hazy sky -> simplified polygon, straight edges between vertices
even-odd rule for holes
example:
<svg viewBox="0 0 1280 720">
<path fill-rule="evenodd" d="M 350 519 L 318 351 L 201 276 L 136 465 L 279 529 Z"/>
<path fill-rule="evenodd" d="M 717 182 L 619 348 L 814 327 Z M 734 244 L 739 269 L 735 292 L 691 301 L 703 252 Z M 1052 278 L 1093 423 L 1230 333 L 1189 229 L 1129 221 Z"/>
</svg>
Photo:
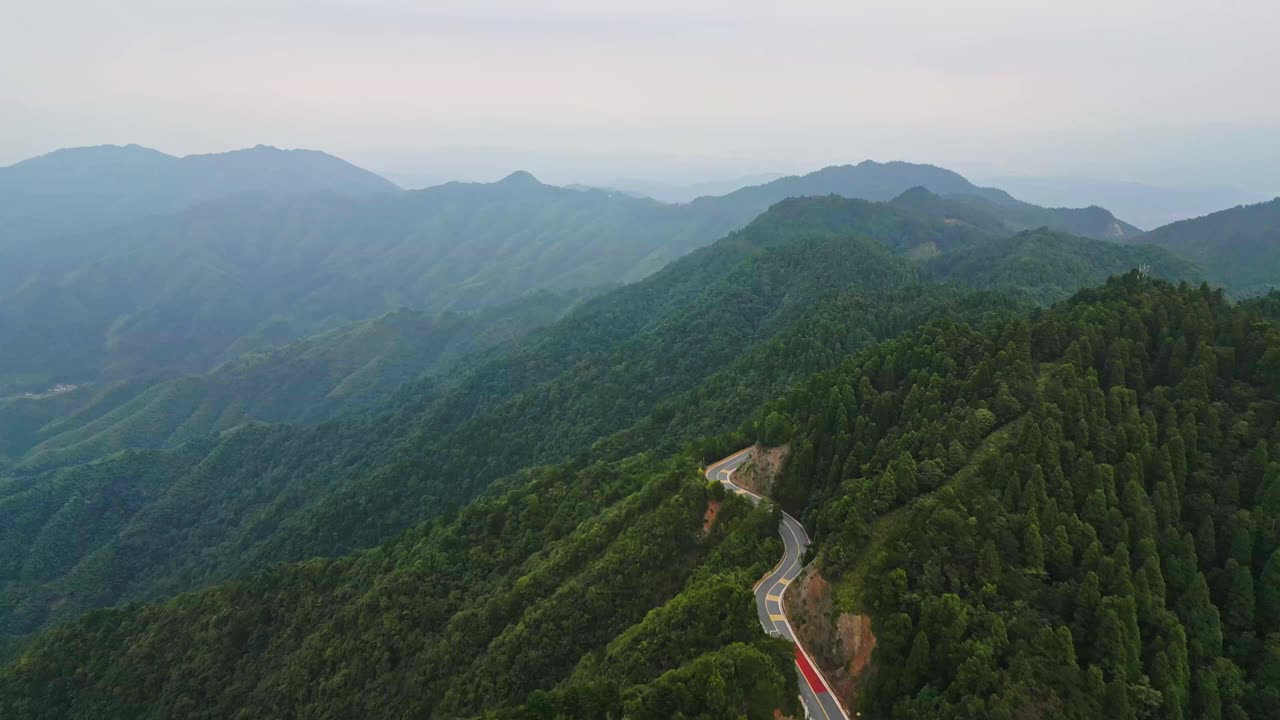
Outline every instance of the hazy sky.
<svg viewBox="0 0 1280 720">
<path fill-rule="evenodd" d="M 624 174 L 666 166 L 700 172 L 790 171 L 866 158 L 933 161 L 980 173 L 1092 174 L 1120 179 L 1233 182 L 1259 191 L 1280 192 L 1280 3 L 1273 0 L 1094 0 L 933 2 L 618 0 L 280 0 L 0 1 L 0 165 L 63 146 L 136 142 L 176 154 L 217 151 L 260 143 L 323 149 L 359 161 L 430 172 L 431 150 L 453 146 L 482 146 L 590 156 Z"/>
</svg>

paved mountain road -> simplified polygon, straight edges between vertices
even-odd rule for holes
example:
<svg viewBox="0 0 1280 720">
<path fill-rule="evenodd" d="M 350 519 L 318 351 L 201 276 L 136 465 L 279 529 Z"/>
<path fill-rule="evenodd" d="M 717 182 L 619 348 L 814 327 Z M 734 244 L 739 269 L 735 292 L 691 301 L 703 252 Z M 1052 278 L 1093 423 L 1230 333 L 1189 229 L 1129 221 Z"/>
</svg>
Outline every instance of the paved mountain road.
<svg viewBox="0 0 1280 720">
<path fill-rule="evenodd" d="M 803 554 L 810 541 L 802 525 L 784 510 L 779 531 L 784 545 L 784 554 L 780 563 L 758 583 L 755 589 L 757 612 L 762 625 L 767 632 L 795 643 L 797 672 L 800 676 L 800 688 L 807 715 L 811 720 L 845 720 L 849 718 L 808 654 L 798 642 L 785 614 L 782 598 L 788 586 L 801 571 Z M 707 467 L 706 478 L 721 482 L 730 491 L 745 496 L 758 503 L 770 501 L 733 483 L 732 473 L 749 459 L 749 450 L 744 450 Z"/>
</svg>

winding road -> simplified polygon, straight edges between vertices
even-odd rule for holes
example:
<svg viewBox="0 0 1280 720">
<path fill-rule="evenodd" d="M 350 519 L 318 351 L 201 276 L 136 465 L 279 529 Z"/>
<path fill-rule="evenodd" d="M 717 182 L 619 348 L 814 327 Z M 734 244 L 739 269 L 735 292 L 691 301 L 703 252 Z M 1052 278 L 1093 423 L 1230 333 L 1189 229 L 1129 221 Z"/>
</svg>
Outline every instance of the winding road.
<svg viewBox="0 0 1280 720">
<path fill-rule="evenodd" d="M 848 716 L 810 656 L 799 643 L 786 617 L 782 599 L 787 588 L 803 568 L 802 561 L 803 554 L 810 541 L 805 529 L 795 518 L 783 511 L 779 532 L 784 544 L 783 558 L 775 568 L 756 584 L 755 591 L 758 616 L 765 631 L 772 635 L 784 638 L 795 644 L 797 671 L 800 677 L 800 689 L 807 716 L 812 720 L 850 720 Z M 711 465 L 706 469 L 706 478 L 723 483 L 730 491 L 747 497 L 757 503 L 771 501 L 732 483 L 732 473 L 749 459 L 749 448 Z"/>
</svg>

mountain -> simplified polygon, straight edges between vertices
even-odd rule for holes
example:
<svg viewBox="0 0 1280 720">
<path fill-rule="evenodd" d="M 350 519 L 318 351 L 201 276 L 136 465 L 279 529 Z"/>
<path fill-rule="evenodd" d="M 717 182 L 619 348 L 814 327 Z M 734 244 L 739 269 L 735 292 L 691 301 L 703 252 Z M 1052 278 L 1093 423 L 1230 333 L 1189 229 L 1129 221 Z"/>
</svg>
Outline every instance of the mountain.
<svg viewBox="0 0 1280 720">
<path fill-rule="evenodd" d="M 370 409 L 393 395 L 404 383 L 444 374 L 461 359 L 512 340 L 557 319 L 582 298 L 582 293 L 564 294 L 541 291 L 516 302 L 471 314 L 446 313 L 435 317 L 407 310 L 363 321 L 261 353 L 249 354 L 228 362 L 205 375 L 155 379 L 143 377 L 34 397 L 19 396 L 0 403 L 0 428 L 5 428 L 0 447 L 0 464 L 7 455 L 20 472 L 93 460 L 121 450 L 166 447 L 253 421 L 312 423 Z"/>
<path fill-rule="evenodd" d="M 629 178 L 621 178 L 599 185 L 598 187 L 649 197 L 667 203 L 687 203 L 699 197 L 725 195 L 745 187 L 767 184 L 784 176 L 778 173 L 761 173 L 717 180 L 710 180 L 685 184 L 674 184 L 648 180 Z"/>
<path fill-rule="evenodd" d="M 31 241 L 102 229 L 152 215 L 169 214 L 200 203 L 248 192 L 300 193 L 319 192 L 354 194 L 392 192 L 398 189 L 387 180 L 325 153 L 307 150 L 283 150 L 266 146 L 223 153 L 176 157 L 136 145 L 63 149 L 0 169 L 0 247 L 28 246 Z"/>
<path fill-rule="evenodd" d="M 535 289 L 566 290 L 636 280 L 737 225 L 740 219 L 601 192 L 579 192 L 541 184 L 525 173 L 489 185 L 450 184 L 421 191 L 357 195 L 249 193 L 207 202 L 180 212 L 0 255 L 0 336 L 10 340 L 0 347 L 0 391 L 41 391 L 52 384 L 108 380 L 161 371 L 200 373 L 242 354 L 404 308 L 432 313 L 450 309 L 464 311 L 509 302 Z"/>
<path fill-rule="evenodd" d="M 1044 312 L 971 323 L 943 318 L 891 341 L 836 355 L 823 369 L 752 410 L 738 431 L 699 445 L 708 453 L 755 440 L 777 461 L 755 470 L 773 494 L 813 524 L 816 559 L 785 596 L 790 617 L 845 701 L 863 716 L 939 717 L 969 712 L 982 717 L 1176 717 L 1210 705 L 1229 717 L 1262 717 L 1278 698 L 1272 682 L 1280 602 L 1274 433 L 1280 329 L 1228 304 L 1218 292 L 1164 284 L 1130 273 Z M 517 718 L 673 717 L 675 713 L 760 718 L 795 712 L 788 650 L 760 633 L 747 587 L 778 557 L 777 516 L 708 487 L 693 466 L 708 455 L 676 454 L 585 461 L 528 471 L 475 502 L 362 553 L 285 565 L 166 602 L 100 611 L 38 637 L 0 671 L 0 709 L 24 717 L 274 714 L 286 707 L 308 713 Z M 775 360 L 802 354 L 836 324 L 813 336 L 791 336 Z"/>
<path fill-rule="evenodd" d="M 938 195 L 967 194 L 981 194 L 983 190 L 975 186 L 958 173 L 932 165 L 896 161 L 884 163 L 867 160 L 855 165 L 830 166 L 802 176 L 787 176 L 764 184 L 739 189 L 725 196 L 734 199 L 767 198 L 774 201 L 783 197 L 830 194 L 876 201 L 887 201 L 913 187 L 922 187 Z"/>
<path fill-rule="evenodd" d="M 1180 220 L 1204 215 L 1221 209 L 1264 201 L 1265 197 L 1255 193 L 1224 185 L 1184 186 L 1164 186 L 1135 182 L 1102 181 L 1088 178 L 1060 177 L 1002 176 L 990 180 L 991 184 L 1001 188 L 1026 201 L 1042 205 L 1065 205 L 1074 207 L 1103 206 L 1143 228 L 1154 228 Z"/>
<path fill-rule="evenodd" d="M 16 477 L 4 486 L 0 510 L 10 521 L 0 535 L 4 563 L 0 632 L 19 635 L 40 624 L 121 600 L 168 594 L 277 562 L 364 548 L 476 496 L 497 479 L 533 464 L 558 462 L 643 419 L 659 403 L 691 390 L 749 347 L 783 331 L 822 298 L 840 290 L 883 290 L 912 283 L 915 271 L 881 243 L 848 235 L 847 225 L 861 215 L 826 211 L 845 203 L 877 213 L 873 204 L 834 199 L 788 202 L 745 229 L 675 263 L 650 278 L 586 302 L 554 326 L 532 333 L 517 348 L 467 370 L 447 387 L 435 382 L 410 385 L 373 415 L 307 427 L 248 425 L 215 438 L 199 438 L 169 451 L 125 452 L 94 463 Z M 83 542 L 63 536 L 61 520 L 85 513 L 102 532 Z M 928 317 L 941 309 L 919 292 L 914 317 Z M 744 408 L 718 407 L 715 423 L 733 419 Z M 863 339 L 896 324 L 869 320 Z M 54 563 L 43 555 L 52 547 L 63 547 Z M 789 375 L 778 362 L 770 362 L 773 374 Z"/>
<path fill-rule="evenodd" d="M 1236 295 L 1245 296 L 1265 293 L 1280 286 L 1280 197 L 1272 201 L 1227 209 L 1198 218 L 1176 222 L 1156 229 L 1139 237 L 1136 241 L 1161 246 L 1201 264 L 1212 282 L 1221 284 Z"/>
<path fill-rule="evenodd" d="M 1108 236 L 1128 232 L 1104 210 L 1052 210 L 1021 204 L 999 191 L 976 188 L 958 175 L 932 166 L 862 163 L 743 189 L 727 195 L 675 206 L 598 190 L 581 191 L 544 185 L 522 171 L 490 184 L 452 183 L 419 191 L 352 194 L 245 192 L 103 230 L 21 248 L 0 246 L 0 338 L 11 339 L 0 345 L 0 393 L 40 392 L 54 385 L 109 381 L 162 372 L 201 374 L 240 355 L 402 309 L 434 313 L 447 309 L 472 310 L 510 301 L 536 289 L 566 290 L 635 281 L 749 221 L 775 203 L 795 195 L 828 194 L 884 200 L 923 183 L 994 218 L 999 233 L 1043 225 L 1071 232 Z M 282 151 L 254 150 L 247 155 L 276 158 Z M 158 153 L 144 153 L 151 163 L 167 163 Z"/>
<path fill-rule="evenodd" d="M 1139 229 L 1118 219 L 1108 210 L 1095 206 L 1083 208 L 1044 208 L 1011 199 L 1002 200 L 995 194 L 985 196 L 956 194 L 947 197 L 969 204 L 1000 216 L 1010 230 L 1022 230 L 1043 227 L 1095 239 L 1117 242 L 1129 240 L 1142 234 Z"/>
<path fill-rule="evenodd" d="M 930 276 L 941 281 L 976 282 L 983 287 L 1017 288 L 1046 303 L 1066 298 L 1080 286 L 1101 284 L 1110 276 L 1131 268 L 1146 268 L 1151 275 L 1158 278 L 1199 282 L 1204 274 L 1196 265 L 1160 247 L 1149 245 L 1124 245 L 1078 237 L 1041 228 L 995 239 L 934 258 L 925 265 Z"/>
<path fill-rule="evenodd" d="M 761 633 L 754 616 L 750 580 L 767 570 L 778 545 L 770 512 L 740 499 L 713 495 L 690 462 L 657 463 L 636 457 L 624 462 L 538 472 L 520 488 L 419 528 L 382 547 L 339 560 L 317 559 L 171 602 L 134 615 L 104 610 L 55 633 L 0 675 L 0 708 L 8 717 L 263 717 L 281 714 L 392 717 L 551 717 L 575 707 L 578 717 L 670 718 L 683 716 L 773 719 L 776 710 L 798 713 L 791 646 Z M 93 637 L 83 653 L 62 654 L 62 661 L 46 662 L 84 627 Z M 110 658 L 98 649 L 113 642 L 121 654 Z M 85 671 L 74 680 L 67 670 L 83 661 Z M 89 668 L 115 667 L 109 680 Z M 704 693 L 706 683 L 716 683 L 719 693 Z"/>
<path fill-rule="evenodd" d="M 787 460 L 765 478 L 768 491 L 802 513 L 818 547 L 816 560 L 787 592 L 788 615 L 835 687 L 865 717 L 1193 717 L 1209 706 L 1223 717 L 1267 717 L 1280 697 L 1273 679 L 1280 653 L 1280 469 L 1275 423 L 1280 414 L 1280 328 L 1228 303 L 1221 291 L 1168 285 L 1130 273 L 1040 314 L 982 327 L 943 323 L 864 352 L 758 413 L 759 435 Z"/>
<path fill-rule="evenodd" d="M 518 484 L 520 469 L 574 458 L 612 460 L 655 448 L 672 453 L 704 437 L 732 430 L 756 407 L 813 372 L 830 368 L 850 351 L 937 318 L 975 319 L 1025 308 L 1028 291 L 978 293 L 928 282 L 907 255 L 923 245 L 952 251 L 998 239 L 950 216 L 925 214 L 902 206 L 830 197 L 783 201 L 754 222 L 643 280 L 584 302 L 564 319 L 464 368 L 445 382 L 412 383 L 370 415 L 305 428 L 254 424 L 167 450 L 119 453 L 90 464 L 14 477 L 0 484 L 0 508 L 12 521 L 0 536 L 2 631 L 14 637 L 94 608 L 127 600 L 162 597 L 285 561 L 346 552 L 373 545 L 490 490 Z M 955 281 L 982 286 L 983 265 L 953 272 Z M 91 538 L 68 534 L 68 528 L 87 524 L 99 529 Z M 1129 270 L 1128 257 L 1115 256 L 1113 273 Z M 1054 288 L 1070 289 L 1070 278 L 1057 278 Z M 1093 252 L 1087 241 L 1070 251 Z"/>
<path fill-rule="evenodd" d="M 890 200 L 913 188 L 919 187 L 941 196 L 971 204 L 1000 218 L 1010 231 L 1036 228 L 1041 226 L 1098 239 L 1121 240 L 1135 236 L 1142 231 L 1117 219 L 1104 209 L 1096 207 L 1078 209 L 1041 207 L 1019 201 L 1002 190 L 978 187 L 957 173 L 936 166 L 901 162 L 880 163 L 868 160 L 855 165 L 832 166 L 803 176 L 789 176 L 761 185 L 743 188 L 720 198 L 700 198 L 695 203 L 721 204 L 759 207 L 788 197 L 834 194 L 846 197 L 880 201 Z"/>
</svg>

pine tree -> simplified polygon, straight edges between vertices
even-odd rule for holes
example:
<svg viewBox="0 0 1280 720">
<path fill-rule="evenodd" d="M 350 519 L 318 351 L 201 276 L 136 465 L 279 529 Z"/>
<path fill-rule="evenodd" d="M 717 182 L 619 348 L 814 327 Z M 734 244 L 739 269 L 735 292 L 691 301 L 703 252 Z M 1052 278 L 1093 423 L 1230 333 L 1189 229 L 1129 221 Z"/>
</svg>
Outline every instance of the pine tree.
<svg viewBox="0 0 1280 720">
<path fill-rule="evenodd" d="M 1255 614 L 1255 597 L 1253 577 L 1248 567 L 1240 565 L 1234 558 L 1227 561 L 1226 572 L 1229 585 L 1226 604 L 1223 615 L 1224 624 L 1228 630 L 1241 634 L 1253 634 Z"/>
<path fill-rule="evenodd" d="M 905 501 L 915 498 L 919 491 L 917 464 L 910 452 L 902 452 L 897 461 L 894 475 L 899 498 Z"/>
<path fill-rule="evenodd" d="M 1024 542 L 1025 566 L 1031 573 L 1043 574 L 1045 570 L 1045 554 L 1042 539 L 1038 524 L 1032 523 L 1027 529 L 1024 535 Z"/>
<path fill-rule="evenodd" d="M 999 553 L 993 541 L 989 537 L 983 544 L 978 561 L 978 579 L 980 583 L 995 582 L 1000 578 L 1002 571 L 1002 565 Z"/>
<path fill-rule="evenodd" d="M 1216 533 L 1212 516 L 1206 515 L 1199 525 L 1195 538 L 1197 558 L 1201 568 L 1208 568 L 1215 565 L 1217 556 L 1216 549 Z"/>
<path fill-rule="evenodd" d="M 1065 626 L 1058 626 L 1054 632 L 1057 649 L 1057 654 L 1065 666 L 1073 669 L 1077 667 L 1077 658 L 1072 634 L 1069 628 Z"/>
<path fill-rule="evenodd" d="M 1264 634 L 1276 632 L 1280 632 L 1280 549 L 1276 549 L 1268 559 L 1264 566 L 1257 588 L 1257 612 L 1260 631 Z"/>
<path fill-rule="evenodd" d="M 1105 606 L 1097 615 L 1096 637 L 1095 641 L 1096 657 L 1100 665 L 1112 677 L 1123 677 L 1127 676 L 1128 658 L 1124 628 L 1114 608 Z"/>
<path fill-rule="evenodd" d="M 1198 710 L 1198 717 L 1207 720 L 1222 720 L 1222 706 L 1217 675 L 1210 669 L 1201 669 L 1196 672 L 1196 683 L 1194 695 L 1195 705 Z"/>
<path fill-rule="evenodd" d="M 1106 699 L 1107 717 L 1116 720 L 1135 720 L 1135 714 L 1130 702 L 1127 686 L 1121 678 L 1108 683 L 1105 695 Z"/>
<path fill-rule="evenodd" d="M 917 633 L 910 650 L 903 672 L 904 684 L 903 691 L 912 692 L 917 688 L 929 682 L 929 668 L 931 659 L 929 639 L 925 630 L 921 629 Z"/>
</svg>

